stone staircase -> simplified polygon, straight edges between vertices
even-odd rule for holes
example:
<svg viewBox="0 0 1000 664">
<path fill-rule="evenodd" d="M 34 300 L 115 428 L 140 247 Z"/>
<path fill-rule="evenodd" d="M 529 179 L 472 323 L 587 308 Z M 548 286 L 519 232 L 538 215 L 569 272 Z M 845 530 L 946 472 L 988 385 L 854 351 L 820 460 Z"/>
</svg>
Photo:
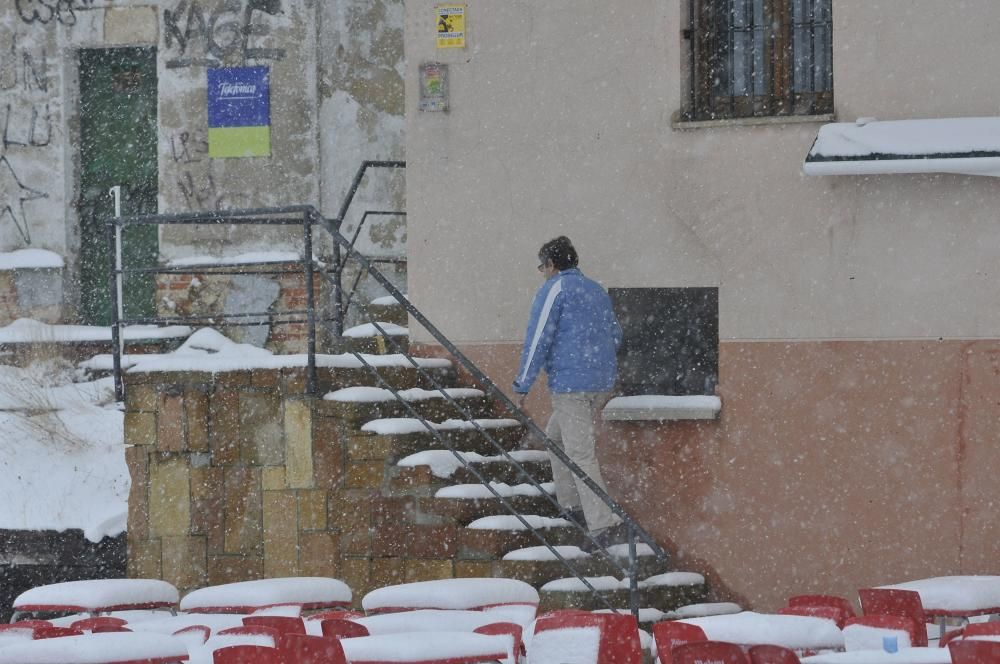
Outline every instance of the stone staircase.
<svg viewBox="0 0 1000 664">
<path fill-rule="evenodd" d="M 604 605 L 576 578 L 481 483 L 479 477 L 488 482 L 555 547 L 580 575 L 585 576 L 611 606 L 626 610 L 630 603 L 627 581 L 611 561 L 582 551 L 583 535 L 560 516 L 561 510 L 496 450 L 498 446 L 512 454 L 544 491 L 553 492 L 551 467 L 545 452 L 519 449 L 526 430 L 517 420 L 505 419 L 500 407 L 475 390 L 456 388 L 456 372 L 438 369 L 436 376 L 493 439 L 493 443 L 463 419 L 464 415 L 435 391 L 411 390 L 413 386 L 430 387 L 412 371 L 384 377 L 380 387 L 370 387 L 375 379 L 370 373 L 356 384 L 327 394 L 319 408 L 328 416 L 339 419 L 349 433 L 347 448 L 348 484 L 353 474 L 359 489 L 375 489 L 384 508 L 376 514 L 372 555 L 417 558 L 424 562 L 426 576 L 470 576 L 497 576 L 524 580 L 540 590 L 542 611 L 560 608 L 602 609 Z M 659 563 L 648 546 L 638 546 L 641 607 L 652 609 L 644 614 L 658 617 L 676 608 L 705 601 L 709 591 L 701 575 L 670 570 Z M 398 326 L 407 324 L 404 307 L 378 300 L 366 310 L 371 319 Z M 344 342 L 347 349 L 359 352 L 399 352 L 383 339 L 359 334 L 359 327 Z M 437 425 L 437 435 L 431 433 L 386 387 L 396 388 L 420 416 Z M 628 548 L 624 544 L 611 550 L 621 568 L 628 568 Z M 408 349 L 408 336 L 394 335 L 393 339 Z M 472 468 L 462 466 L 452 450 L 459 452 Z"/>
</svg>

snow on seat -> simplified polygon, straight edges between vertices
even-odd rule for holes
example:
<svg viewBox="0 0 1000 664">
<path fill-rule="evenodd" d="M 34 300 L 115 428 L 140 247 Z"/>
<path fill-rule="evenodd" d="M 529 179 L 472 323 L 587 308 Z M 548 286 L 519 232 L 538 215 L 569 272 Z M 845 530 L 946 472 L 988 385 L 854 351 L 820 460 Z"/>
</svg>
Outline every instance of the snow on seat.
<svg viewBox="0 0 1000 664">
<path fill-rule="evenodd" d="M 497 618 L 486 612 L 469 610 L 418 609 L 417 610 L 380 614 L 350 620 L 366 627 L 372 636 L 407 632 L 450 631 L 472 632 L 479 627 L 498 622 Z"/>
<path fill-rule="evenodd" d="M 700 618 L 684 619 L 679 622 L 700 626 L 709 640 L 730 642 L 742 645 L 773 644 L 799 651 L 815 651 L 824 649 L 843 650 L 845 637 L 833 621 L 821 618 L 789 615 L 765 614 L 745 611 L 734 615 L 719 615 Z"/>
<path fill-rule="evenodd" d="M 179 594 L 176 588 L 168 582 L 155 579 L 99 579 L 56 583 L 37 587 L 24 592 L 15 599 L 12 607 L 18 612 L 50 611 L 55 612 L 87 612 L 91 613 L 121 610 L 166 608 L 174 606 L 178 600 Z"/>
<path fill-rule="evenodd" d="M 188 593 L 180 602 L 181 611 L 204 613 L 250 613 L 259 609 L 284 605 L 297 605 L 308 610 L 348 606 L 352 598 L 352 590 L 344 583 L 336 579 L 324 577 L 288 577 L 282 578 L 252 580 L 202 588 Z"/>
<path fill-rule="evenodd" d="M 163 635 L 119 632 L 91 634 L 39 640 L 0 648 L 0 664 L 164 664 L 188 660 L 188 650 L 183 640 Z"/>
<path fill-rule="evenodd" d="M 134 623 L 128 623 L 128 627 L 135 632 L 146 632 L 167 635 L 171 635 L 180 630 L 196 625 L 208 626 L 213 634 L 228 628 L 241 626 L 243 617 L 247 614 L 215 614 L 193 613 L 165 617 L 155 620 L 146 620 Z"/>
<path fill-rule="evenodd" d="M 380 613 L 421 609 L 445 609 L 482 610 L 494 607 L 517 605 L 537 607 L 539 600 L 538 592 L 530 585 L 519 580 L 496 578 L 456 578 L 410 583 L 384 587 L 369 592 L 362 600 L 362 606 L 368 613 Z"/>
<path fill-rule="evenodd" d="M 513 664 L 513 638 L 508 635 L 487 635 L 456 631 L 401 633 L 344 639 L 341 643 L 348 661 L 355 664 L 471 664 L 492 660 Z"/>
</svg>

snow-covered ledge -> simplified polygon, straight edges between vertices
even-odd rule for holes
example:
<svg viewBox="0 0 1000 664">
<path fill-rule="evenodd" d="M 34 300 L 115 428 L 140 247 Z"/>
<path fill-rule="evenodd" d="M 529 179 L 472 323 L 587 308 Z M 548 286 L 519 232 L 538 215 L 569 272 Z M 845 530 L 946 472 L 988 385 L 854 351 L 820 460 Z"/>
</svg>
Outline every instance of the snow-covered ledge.
<svg viewBox="0 0 1000 664">
<path fill-rule="evenodd" d="M 1000 177 L 1000 117 L 980 117 L 882 121 L 871 118 L 859 118 L 856 122 L 834 123 L 821 127 L 814 143 L 803 164 L 803 173 L 814 176 L 943 173 Z"/>
<path fill-rule="evenodd" d="M 716 419 L 721 410 L 721 400 L 718 396 L 702 395 L 674 396 L 670 395 L 641 395 L 639 396 L 624 396 L 611 399 L 603 409 L 603 417 L 604 421 L 687 420 L 709 420 Z"/>
</svg>

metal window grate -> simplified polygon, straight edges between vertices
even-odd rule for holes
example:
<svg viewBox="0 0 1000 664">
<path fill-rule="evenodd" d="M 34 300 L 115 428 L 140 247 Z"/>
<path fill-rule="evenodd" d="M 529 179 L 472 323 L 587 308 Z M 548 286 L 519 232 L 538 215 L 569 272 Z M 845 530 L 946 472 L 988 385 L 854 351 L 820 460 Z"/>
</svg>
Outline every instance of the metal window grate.
<svg viewBox="0 0 1000 664">
<path fill-rule="evenodd" d="M 707 120 L 746 117 L 819 114 L 833 112 L 832 31 L 832 0 L 688 0 L 689 26 L 684 33 L 690 48 L 690 92 L 684 115 L 686 120 Z"/>
</svg>

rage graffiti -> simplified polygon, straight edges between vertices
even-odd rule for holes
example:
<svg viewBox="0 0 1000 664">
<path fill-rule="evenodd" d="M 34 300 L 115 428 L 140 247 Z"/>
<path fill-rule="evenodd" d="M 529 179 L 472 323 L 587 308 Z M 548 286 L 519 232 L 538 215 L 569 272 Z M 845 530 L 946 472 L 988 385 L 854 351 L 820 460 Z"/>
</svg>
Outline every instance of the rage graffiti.
<svg viewBox="0 0 1000 664">
<path fill-rule="evenodd" d="M 163 18 L 165 45 L 170 56 L 165 63 L 168 68 L 178 68 L 198 66 L 212 67 L 227 63 L 232 65 L 234 58 L 244 63 L 248 60 L 283 60 L 287 52 L 283 48 L 259 48 L 259 43 L 271 35 L 271 27 L 265 20 L 254 21 L 258 14 L 274 16 L 282 13 L 282 0 L 224 0 L 213 9 L 207 10 L 196 0 L 181 0 L 174 9 L 164 10 Z"/>
</svg>

